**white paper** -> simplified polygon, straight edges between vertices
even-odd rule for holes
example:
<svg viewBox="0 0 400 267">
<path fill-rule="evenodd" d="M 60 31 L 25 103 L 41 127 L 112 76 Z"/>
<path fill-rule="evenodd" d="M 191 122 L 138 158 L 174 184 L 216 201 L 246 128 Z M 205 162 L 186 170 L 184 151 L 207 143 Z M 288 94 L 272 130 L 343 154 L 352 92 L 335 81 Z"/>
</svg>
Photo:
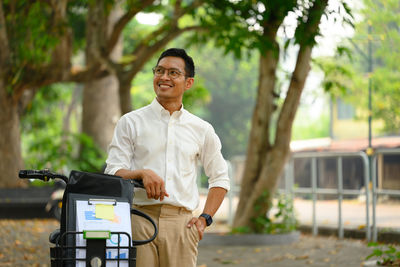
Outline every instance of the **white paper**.
<svg viewBox="0 0 400 267">
<path fill-rule="evenodd" d="M 130 237 L 132 236 L 131 231 L 131 225 L 130 206 L 128 202 L 118 202 L 114 207 L 114 220 L 111 220 L 96 218 L 96 204 L 106 204 L 105 202 L 90 200 L 91 206 L 86 199 L 85 201 L 78 200 L 76 201 L 77 213 L 76 231 L 81 232 L 85 230 L 101 230 L 115 232 L 124 232 L 128 233 Z M 117 258 L 118 249 L 107 249 L 106 254 L 106 259 Z M 106 241 L 107 246 L 117 246 L 118 242 L 118 235 L 112 235 L 111 238 Z M 86 246 L 86 241 L 83 237 L 83 235 L 77 235 L 76 240 L 76 246 Z M 125 235 L 120 235 L 120 246 L 128 246 L 128 237 Z M 76 254 L 77 258 L 85 258 L 86 254 L 86 249 L 77 249 Z M 120 249 L 120 259 L 128 259 L 128 249 Z M 109 267 L 117 266 L 118 262 L 116 261 L 107 261 L 106 266 Z M 128 261 L 124 260 L 119 262 L 119 267 L 128 266 Z M 85 261 L 78 261 L 76 266 L 85 266 Z"/>
</svg>

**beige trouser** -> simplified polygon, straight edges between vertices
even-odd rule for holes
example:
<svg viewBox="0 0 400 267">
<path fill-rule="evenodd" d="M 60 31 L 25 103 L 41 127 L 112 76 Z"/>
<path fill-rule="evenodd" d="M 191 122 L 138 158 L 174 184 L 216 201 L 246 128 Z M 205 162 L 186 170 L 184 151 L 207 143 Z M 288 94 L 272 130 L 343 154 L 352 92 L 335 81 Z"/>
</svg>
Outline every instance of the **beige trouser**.
<svg viewBox="0 0 400 267">
<path fill-rule="evenodd" d="M 158 235 L 154 241 L 144 245 L 137 246 L 137 267 L 196 267 L 197 256 L 198 252 L 197 248 L 199 240 L 199 235 L 195 224 L 192 228 L 187 228 L 188 223 L 192 217 L 192 212 L 182 207 L 177 207 L 170 205 L 159 205 L 141 206 L 133 205 L 133 208 L 143 212 L 150 216 L 154 221 L 158 228 Z M 150 222 L 143 218 L 132 214 L 132 235 L 134 240 L 142 240 L 150 238 L 154 234 L 154 229 Z"/>
</svg>

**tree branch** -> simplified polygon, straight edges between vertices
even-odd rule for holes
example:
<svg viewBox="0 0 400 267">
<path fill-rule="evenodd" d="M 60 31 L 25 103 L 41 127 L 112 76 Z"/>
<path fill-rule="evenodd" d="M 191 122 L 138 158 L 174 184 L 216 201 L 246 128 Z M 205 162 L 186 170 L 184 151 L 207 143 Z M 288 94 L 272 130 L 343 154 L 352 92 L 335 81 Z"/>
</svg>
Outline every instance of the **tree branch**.
<svg viewBox="0 0 400 267">
<path fill-rule="evenodd" d="M 38 69 L 25 68 L 23 71 L 30 74 L 24 78 L 24 82 L 16 84 L 13 88 L 13 100 L 16 104 L 21 97 L 24 91 L 30 89 L 34 89 L 45 86 L 55 83 L 60 82 L 71 82 L 82 83 L 90 81 L 94 79 L 99 79 L 105 77 L 109 75 L 109 70 L 101 69 L 99 65 L 94 65 L 90 67 L 82 69 L 72 68 L 66 73 L 54 71 L 52 66 L 49 66 Z"/>
<path fill-rule="evenodd" d="M 151 5 L 155 0 L 147 0 L 145 1 L 139 1 L 140 5 L 140 6 L 131 9 L 121 17 L 118 21 L 114 26 L 107 43 L 106 51 L 105 55 L 108 56 L 111 52 L 118 41 L 119 38 L 122 32 L 125 27 L 135 15 L 145 8 Z"/>
<path fill-rule="evenodd" d="M 329 0 L 319 0 L 314 2 L 314 3 L 310 10 L 307 22 L 303 26 L 303 32 L 306 36 L 299 41 L 300 45 L 295 69 L 292 75 L 287 95 L 279 115 L 277 126 L 275 141 L 275 147 L 283 147 L 289 149 L 292 127 L 299 103 L 306 79 L 310 69 L 311 52 L 314 45 L 315 44 L 314 39 L 318 33 L 320 20 Z"/>
</svg>

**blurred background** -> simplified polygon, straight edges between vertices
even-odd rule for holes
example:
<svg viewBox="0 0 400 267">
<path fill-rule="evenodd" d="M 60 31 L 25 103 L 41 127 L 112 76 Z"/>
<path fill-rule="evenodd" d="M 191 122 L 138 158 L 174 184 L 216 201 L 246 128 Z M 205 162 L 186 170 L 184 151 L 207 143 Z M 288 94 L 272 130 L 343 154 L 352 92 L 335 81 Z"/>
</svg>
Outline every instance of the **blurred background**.
<svg viewBox="0 0 400 267">
<path fill-rule="evenodd" d="M 263 222 L 271 232 L 286 232 L 305 225 L 315 234 L 323 227 L 333 228 L 342 238 L 346 229 L 357 229 L 367 240 L 377 240 L 379 232 L 400 230 L 400 66 L 399 2 L 394 0 L 320 1 L 326 3 L 318 17 L 319 30 L 311 31 L 308 27 L 318 4 L 313 1 L 180 1 L 12 1 L 2 0 L 0 4 L 0 99 L 2 107 L 0 113 L 0 193 L 3 218 L 23 216 L 11 213 L 19 205 L 37 203 L 42 209 L 55 188 L 33 180 L 28 185 L 17 179 L 17 169 L 50 169 L 67 175 L 74 169 L 93 172 L 102 171 L 115 124 L 121 115 L 150 103 L 154 97 L 151 70 L 163 48 L 184 47 L 196 63 L 195 86 L 184 95 L 184 107 L 212 124 L 222 143 L 222 152 L 230 167 L 232 188 L 216 216 L 221 223 L 209 231 L 229 231 L 235 219 L 243 179 L 247 179 L 246 160 L 251 153 L 253 119 L 257 110 L 272 103 L 268 116 L 270 123 L 264 136 L 267 140 L 259 147 L 275 148 L 282 137 L 291 147 L 282 157 L 281 167 L 264 179 L 277 180 L 268 189 L 273 193 L 272 204 L 266 208 L 268 220 Z M 263 81 L 270 81 L 274 81 L 269 102 L 260 102 Z M 25 203 L 12 188 L 46 188 L 44 193 L 26 193 Z M 268 51 L 276 51 L 274 76 L 266 76 L 265 68 L 273 65 L 268 59 Z M 204 199 L 207 187 L 207 179 L 199 168 L 199 185 Z M 278 126 L 286 114 L 294 117 L 287 122 L 289 130 L 283 133 Z M 312 53 L 304 66 L 300 64 L 305 47 L 312 47 Z M 271 26 L 278 11 L 285 13 L 275 28 Z M 292 92 L 300 92 L 297 102 L 288 102 Z M 299 75 L 296 67 L 307 71 Z"/>
</svg>

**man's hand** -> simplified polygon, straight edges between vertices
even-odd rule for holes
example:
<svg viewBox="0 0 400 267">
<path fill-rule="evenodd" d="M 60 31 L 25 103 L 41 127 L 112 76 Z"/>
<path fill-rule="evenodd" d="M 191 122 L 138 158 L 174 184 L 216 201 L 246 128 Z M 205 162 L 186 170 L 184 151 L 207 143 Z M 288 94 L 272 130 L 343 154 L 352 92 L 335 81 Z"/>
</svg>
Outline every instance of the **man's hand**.
<svg viewBox="0 0 400 267">
<path fill-rule="evenodd" d="M 126 179 L 138 179 L 142 180 L 145 189 L 147 193 L 148 198 L 160 199 L 160 201 L 163 201 L 164 197 L 169 197 L 169 196 L 165 189 L 165 185 L 163 179 L 159 176 L 153 171 L 149 169 L 132 170 L 120 169 L 114 174 L 122 177 Z"/>
<path fill-rule="evenodd" d="M 158 200 L 163 201 L 164 197 L 169 197 L 169 196 L 165 189 L 165 185 L 163 179 L 159 176 L 153 171 L 149 169 L 145 169 L 141 170 L 141 175 L 140 175 L 147 194 L 148 199 L 152 198 Z"/>
<path fill-rule="evenodd" d="M 206 222 L 204 218 L 203 217 L 197 218 L 198 217 L 193 217 L 189 222 L 187 226 L 189 228 L 193 227 L 194 224 L 199 234 L 199 239 L 202 240 L 203 236 L 206 226 Z"/>
</svg>

